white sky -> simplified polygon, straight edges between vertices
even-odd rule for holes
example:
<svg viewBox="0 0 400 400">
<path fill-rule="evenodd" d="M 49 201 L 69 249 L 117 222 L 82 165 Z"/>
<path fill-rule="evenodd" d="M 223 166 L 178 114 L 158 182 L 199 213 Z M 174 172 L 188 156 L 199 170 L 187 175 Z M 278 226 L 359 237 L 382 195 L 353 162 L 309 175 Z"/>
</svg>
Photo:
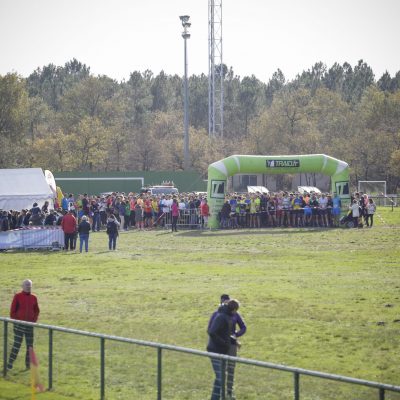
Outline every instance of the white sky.
<svg viewBox="0 0 400 400">
<path fill-rule="evenodd" d="M 130 72 L 150 69 L 157 75 L 162 69 L 168 74 L 183 75 L 183 42 L 179 15 L 188 14 L 191 18 L 191 38 L 188 43 L 189 74 L 208 73 L 208 0 L 0 0 L 0 75 L 14 71 L 26 77 L 37 68 L 48 64 L 63 65 L 74 57 L 87 64 L 95 75 L 104 74 L 119 81 L 129 79 Z M 322 61 L 329 67 L 335 62 L 349 62 L 353 67 L 360 58 L 369 63 L 378 79 L 386 70 L 393 76 L 400 68 L 400 0 L 223 0 L 223 61 L 242 77 L 253 74 L 266 83 L 279 67 L 290 80 L 305 69 L 309 69 L 315 62 Z"/>
</svg>

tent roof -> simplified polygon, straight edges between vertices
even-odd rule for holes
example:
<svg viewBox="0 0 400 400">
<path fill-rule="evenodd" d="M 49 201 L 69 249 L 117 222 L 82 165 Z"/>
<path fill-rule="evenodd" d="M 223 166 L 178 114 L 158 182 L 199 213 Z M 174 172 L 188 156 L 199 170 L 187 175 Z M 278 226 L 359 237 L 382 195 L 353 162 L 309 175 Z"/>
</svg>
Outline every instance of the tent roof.
<svg viewBox="0 0 400 400">
<path fill-rule="evenodd" d="M 53 197 L 50 187 L 47 182 L 42 169 L 38 168 L 23 168 L 19 169 L 0 169 L 0 209 L 6 210 L 9 209 L 19 210 L 23 208 L 30 208 L 35 201 L 40 204 L 47 200 L 51 201 Z"/>
</svg>

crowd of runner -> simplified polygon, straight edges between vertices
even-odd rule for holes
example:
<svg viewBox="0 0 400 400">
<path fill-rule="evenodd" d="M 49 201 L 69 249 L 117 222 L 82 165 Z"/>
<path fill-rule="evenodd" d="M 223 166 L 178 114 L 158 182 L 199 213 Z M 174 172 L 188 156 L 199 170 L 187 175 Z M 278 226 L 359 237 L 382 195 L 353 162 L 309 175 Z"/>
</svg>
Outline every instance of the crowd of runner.
<svg viewBox="0 0 400 400">
<path fill-rule="evenodd" d="M 112 193 L 107 195 L 91 196 L 84 194 L 76 197 L 72 194 L 65 195 L 60 202 L 55 200 L 54 209 L 50 209 L 47 201 L 41 208 L 35 203 L 30 210 L 14 211 L 4 211 L 0 213 L 1 230 L 16 229 L 34 225 L 52 226 L 61 224 L 62 216 L 71 209 L 79 221 L 85 215 L 90 220 L 92 231 L 99 231 L 105 228 L 109 216 L 113 214 L 120 224 L 120 230 L 148 229 L 158 226 L 168 226 L 174 222 L 182 226 L 207 228 L 210 211 L 205 194 L 186 193 L 173 195 L 152 195 L 148 193 Z M 338 194 L 286 192 L 282 191 L 276 193 L 263 194 L 259 193 L 249 194 L 239 194 L 233 193 L 226 196 L 224 203 L 217 217 L 221 229 L 293 227 L 339 227 L 342 203 Z M 376 207 L 373 201 L 367 194 L 355 193 L 352 197 L 349 217 L 364 219 L 367 226 L 372 222 Z"/>
</svg>

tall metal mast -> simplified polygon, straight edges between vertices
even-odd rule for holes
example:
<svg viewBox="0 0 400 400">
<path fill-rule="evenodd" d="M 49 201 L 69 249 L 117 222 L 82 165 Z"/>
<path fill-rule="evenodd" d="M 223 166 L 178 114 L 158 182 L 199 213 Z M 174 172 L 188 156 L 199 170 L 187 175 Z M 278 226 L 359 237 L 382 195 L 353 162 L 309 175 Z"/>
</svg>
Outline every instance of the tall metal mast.
<svg viewBox="0 0 400 400">
<path fill-rule="evenodd" d="M 224 104 L 223 93 L 223 62 L 222 39 L 222 0 L 208 0 L 208 14 L 209 52 L 209 105 L 208 109 L 209 113 L 209 136 L 215 137 L 218 136 L 223 137 L 223 108 Z"/>
</svg>

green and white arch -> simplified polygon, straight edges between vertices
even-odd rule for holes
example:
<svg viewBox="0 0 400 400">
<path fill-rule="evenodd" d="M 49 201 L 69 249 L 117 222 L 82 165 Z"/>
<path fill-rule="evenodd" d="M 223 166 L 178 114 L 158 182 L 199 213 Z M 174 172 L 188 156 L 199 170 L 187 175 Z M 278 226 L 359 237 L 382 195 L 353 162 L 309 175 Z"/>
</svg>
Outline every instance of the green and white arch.
<svg viewBox="0 0 400 400">
<path fill-rule="evenodd" d="M 306 173 L 320 173 L 331 177 L 331 191 L 338 193 L 342 200 L 342 207 L 346 207 L 349 203 L 350 199 L 349 188 L 349 168 L 348 163 L 323 154 L 313 154 L 311 155 L 275 156 L 266 156 L 234 155 L 210 164 L 208 168 L 208 186 L 207 191 L 210 210 L 209 226 L 212 228 L 218 228 L 218 213 L 221 209 L 225 199 L 228 178 L 236 174 L 244 174 L 248 173 L 255 174 L 283 174 Z"/>
</svg>

